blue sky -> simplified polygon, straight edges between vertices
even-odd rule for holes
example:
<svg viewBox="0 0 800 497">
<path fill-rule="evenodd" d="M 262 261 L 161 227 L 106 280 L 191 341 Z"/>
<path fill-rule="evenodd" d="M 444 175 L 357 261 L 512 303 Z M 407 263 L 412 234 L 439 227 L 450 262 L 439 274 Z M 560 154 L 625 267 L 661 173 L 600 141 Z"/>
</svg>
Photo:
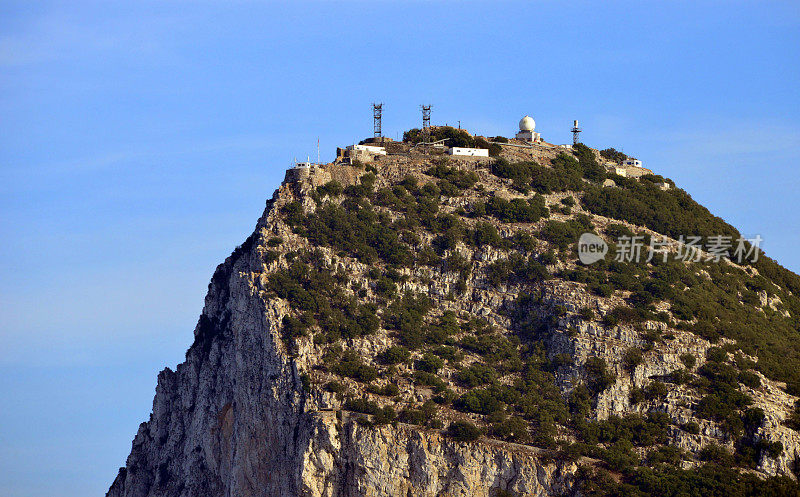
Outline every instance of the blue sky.
<svg viewBox="0 0 800 497">
<path fill-rule="evenodd" d="M 8 497 L 102 495 L 125 460 L 138 425 L 149 415 L 158 370 L 182 361 L 213 269 L 249 234 L 293 157 L 315 156 L 319 137 L 323 159 L 332 159 L 336 147 L 371 135 L 371 101 L 384 101 L 384 133 L 391 138 L 420 123 L 419 103 L 433 103 L 433 124 L 457 123 L 482 135 L 512 135 L 522 114 L 532 114 L 545 140 L 568 143 L 571 121 L 580 118 L 585 143 L 598 148 L 613 146 L 642 159 L 647 167 L 673 179 L 703 204 L 748 235 L 761 234 L 766 252 L 794 271 L 800 270 L 797 159 L 800 155 L 800 6 L 795 2 L 337 2 L 274 4 L 258 2 L 1 2 L 0 7 L 0 380 L 0 494 Z"/>
</svg>

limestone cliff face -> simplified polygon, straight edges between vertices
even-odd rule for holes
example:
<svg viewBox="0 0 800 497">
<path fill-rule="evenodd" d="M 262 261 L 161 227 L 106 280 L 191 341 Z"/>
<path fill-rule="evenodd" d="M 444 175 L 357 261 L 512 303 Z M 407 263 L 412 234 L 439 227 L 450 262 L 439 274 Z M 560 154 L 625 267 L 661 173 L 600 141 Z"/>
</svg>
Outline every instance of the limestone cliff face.
<svg viewBox="0 0 800 497">
<path fill-rule="evenodd" d="M 299 473 L 301 482 L 299 495 L 320 496 L 464 496 L 489 497 L 498 489 L 529 496 L 561 495 L 570 491 L 577 466 L 547 462 L 534 448 L 489 440 L 479 443 L 457 443 L 443 437 L 440 433 L 406 425 L 366 427 L 348 418 L 345 411 L 339 418 L 332 413 L 318 413 L 311 417 L 311 440 L 303 454 Z"/>
<path fill-rule="evenodd" d="M 300 336 L 291 352 L 282 338 L 282 319 L 291 313 L 288 303 L 264 290 L 270 273 L 288 266 L 287 257 L 264 262 L 270 239 L 283 239 L 282 253 L 305 248 L 315 248 L 325 264 L 335 260 L 353 283 L 369 290 L 366 274 L 370 267 L 352 258 L 339 258 L 328 248 L 309 247 L 308 241 L 296 235 L 281 217 L 281 208 L 298 199 L 309 212 L 316 208 L 309 191 L 334 179 L 345 185 L 356 183 L 361 172 L 350 166 L 333 166 L 289 177 L 270 200 L 252 235 L 216 270 L 184 364 L 160 372 L 151 418 L 139 427 L 125 467 L 121 468 L 107 495 L 112 497 L 267 496 L 491 496 L 498 495 L 542 496 L 575 494 L 578 464 L 556 460 L 546 450 L 484 438 L 474 442 L 458 442 L 436 430 L 400 423 L 376 426 L 343 409 L 343 399 L 321 387 L 332 378 L 312 338 Z M 690 353 L 701 358 L 712 344 L 686 331 L 671 330 L 672 340 L 659 342 L 648 353 L 648 360 L 631 370 L 623 368 L 622 353 L 628 347 L 645 345 L 641 329 L 625 326 L 607 326 L 577 317 L 577 309 L 590 307 L 602 316 L 614 303 L 589 294 L 575 283 L 553 279 L 544 286 L 540 312 L 557 306 L 567 311 L 543 338 L 548 354 L 571 358 L 554 374 L 564 396 L 586 377 L 584 367 L 587 357 L 605 358 L 618 380 L 594 399 L 590 418 L 604 419 L 611 415 L 659 410 L 670 415 L 670 444 L 695 453 L 710 442 L 732 445 L 715 423 L 694 418 L 691 406 L 698 398 L 688 389 L 672 388 L 666 398 L 634 405 L 630 400 L 631 391 L 680 368 L 680 355 Z M 514 304 L 518 291 L 471 276 L 463 283 L 452 273 L 433 274 L 426 268 L 405 269 L 401 290 L 426 293 L 443 309 L 481 317 L 503 330 L 511 329 L 508 311 Z M 760 389 L 748 392 L 767 415 L 756 436 L 782 443 L 783 451 L 776 459 L 763 455 L 756 471 L 764 475 L 793 475 L 795 461 L 800 457 L 800 434 L 782 425 L 795 399 L 762 376 Z M 369 361 L 393 341 L 384 329 L 370 337 L 352 339 L 348 346 Z M 384 170 L 378 180 L 388 184 L 420 169 L 413 164 L 401 161 Z M 402 383 L 398 393 L 404 400 L 422 402 L 433 397 L 429 388 Z M 488 246 L 468 255 L 479 268 L 501 258 L 503 254 Z M 698 434 L 690 434 L 677 427 L 694 420 L 701 426 Z M 463 299 L 445 299 L 459 282 L 465 286 Z M 365 386 L 348 378 L 337 378 L 360 395 Z M 460 208 L 462 199 L 449 199 L 451 209 Z M 454 372 L 444 368 L 444 378 L 452 378 Z M 378 378 L 378 383 L 392 383 L 392 378 Z M 412 376 L 399 365 L 399 375 Z"/>
<path fill-rule="evenodd" d="M 286 227 L 276 222 L 273 202 L 283 203 L 294 196 L 290 185 L 284 185 L 269 204 L 253 235 L 216 269 L 195 334 L 195 341 L 176 371 L 166 369 L 160 373 L 150 421 L 141 424 L 125 467 L 121 468 L 107 495 L 111 497 L 180 496 L 398 496 L 488 496 L 491 489 L 510 489 L 528 495 L 555 495 L 569 489 L 576 466 L 542 461 L 534 448 L 496 442 L 458 443 L 443 437 L 440 433 L 402 425 L 379 427 L 364 426 L 344 414 L 317 410 L 326 400 L 313 398 L 303 391 L 298 365 L 316 361 L 312 349 L 297 357 L 288 357 L 279 334 L 281 318 L 288 311 L 281 302 L 265 299 L 256 282 L 263 269 L 260 256 L 267 233 L 278 234 Z"/>
<path fill-rule="evenodd" d="M 267 306 L 255 294 L 248 277 L 255 267 L 254 243 L 247 243 L 218 267 L 210 285 L 203 312 L 195 331 L 195 342 L 186 354 L 186 361 L 174 371 L 166 369 L 160 373 L 151 419 L 139 427 L 126 468 L 121 470 L 108 495 L 116 496 L 263 495 L 295 495 L 298 483 L 297 460 L 305 438 L 301 430 L 303 408 L 296 368 L 279 351 L 275 328 L 277 308 Z"/>
</svg>

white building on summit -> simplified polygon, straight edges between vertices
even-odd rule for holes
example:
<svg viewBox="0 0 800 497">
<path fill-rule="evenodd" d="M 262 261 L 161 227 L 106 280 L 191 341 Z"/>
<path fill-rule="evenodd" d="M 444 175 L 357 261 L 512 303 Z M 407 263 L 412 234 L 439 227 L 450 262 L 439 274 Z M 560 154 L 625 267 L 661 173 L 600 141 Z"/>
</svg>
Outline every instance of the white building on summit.
<svg viewBox="0 0 800 497">
<path fill-rule="evenodd" d="M 637 159 L 631 158 L 629 158 L 622 161 L 622 166 L 627 167 L 637 167 L 641 168 L 642 166 L 642 161 Z"/>
<path fill-rule="evenodd" d="M 532 143 L 536 143 L 541 142 L 541 138 L 540 133 L 535 132 L 535 122 L 533 118 L 527 115 L 519 121 L 519 132 L 515 135 L 516 139 Z"/>
<path fill-rule="evenodd" d="M 449 148 L 447 153 L 450 155 L 463 156 L 485 157 L 489 157 L 489 149 L 478 148 L 456 147 Z"/>
</svg>

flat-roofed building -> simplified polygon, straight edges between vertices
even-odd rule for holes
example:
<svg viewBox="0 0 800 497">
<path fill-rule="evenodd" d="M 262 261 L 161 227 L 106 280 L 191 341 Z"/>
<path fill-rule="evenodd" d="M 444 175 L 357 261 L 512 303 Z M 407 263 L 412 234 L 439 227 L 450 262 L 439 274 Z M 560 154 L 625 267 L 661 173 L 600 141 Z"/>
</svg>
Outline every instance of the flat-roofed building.
<svg viewBox="0 0 800 497">
<path fill-rule="evenodd" d="M 450 147 L 447 152 L 449 155 L 460 156 L 487 157 L 489 157 L 489 149 L 478 148 L 456 147 Z"/>
<path fill-rule="evenodd" d="M 365 145 L 358 144 L 356 145 L 351 145 L 347 147 L 347 150 L 352 150 L 360 152 L 365 152 L 374 155 L 388 155 L 384 147 L 377 146 Z"/>
<path fill-rule="evenodd" d="M 642 166 L 642 161 L 637 159 L 630 158 L 628 159 L 623 160 L 621 165 L 624 167 L 637 167 L 641 168 Z"/>
</svg>

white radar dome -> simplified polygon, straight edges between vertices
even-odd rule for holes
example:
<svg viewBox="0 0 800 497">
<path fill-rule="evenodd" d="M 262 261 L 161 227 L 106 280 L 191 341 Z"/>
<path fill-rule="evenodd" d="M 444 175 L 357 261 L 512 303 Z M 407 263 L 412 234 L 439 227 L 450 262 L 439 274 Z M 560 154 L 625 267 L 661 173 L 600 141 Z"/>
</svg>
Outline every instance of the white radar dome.
<svg viewBox="0 0 800 497">
<path fill-rule="evenodd" d="M 519 127 L 520 131 L 533 131 L 535 128 L 535 123 L 534 119 L 527 115 L 521 119 L 519 123 Z"/>
</svg>

